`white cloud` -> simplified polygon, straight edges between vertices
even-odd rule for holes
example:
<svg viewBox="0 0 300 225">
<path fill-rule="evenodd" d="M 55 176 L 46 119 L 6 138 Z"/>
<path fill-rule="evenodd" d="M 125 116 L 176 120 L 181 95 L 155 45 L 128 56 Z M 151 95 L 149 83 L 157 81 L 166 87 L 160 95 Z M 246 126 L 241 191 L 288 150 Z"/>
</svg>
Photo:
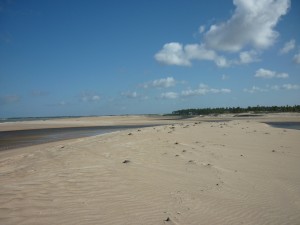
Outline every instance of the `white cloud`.
<svg viewBox="0 0 300 225">
<path fill-rule="evenodd" d="M 289 52 L 295 48 L 295 40 L 293 39 L 291 40 L 290 41 L 285 43 L 282 49 L 280 49 L 279 53 L 281 54 L 285 54 Z"/>
<path fill-rule="evenodd" d="M 84 102 L 96 102 L 100 101 L 101 97 L 98 95 L 91 93 L 87 92 L 83 92 L 81 95 L 80 100 Z"/>
<path fill-rule="evenodd" d="M 298 90 L 300 89 L 300 85 L 294 84 L 284 84 L 282 85 L 271 85 L 273 86 L 267 85 L 267 87 L 271 90 L 276 90 L 274 91 L 285 90 Z"/>
<path fill-rule="evenodd" d="M 141 86 L 145 88 L 153 87 L 158 88 L 168 88 L 176 85 L 176 80 L 172 77 L 168 77 L 166 78 L 159 79 L 152 81 L 148 82 L 142 85 Z"/>
<path fill-rule="evenodd" d="M 224 67 L 229 66 L 229 64 L 225 58 L 225 57 L 217 55 L 217 54 L 215 51 L 207 49 L 204 44 L 189 44 L 184 47 L 187 59 L 190 60 L 196 60 L 194 59 L 201 60 L 207 60 L 214 61 L 216 65 L 220 67 Z"/>
<path fill-rule="evenodd" d="M 266 79 L 275 78 L 287 78 L 290 76 L 286 73 L 278 73 L 274 71 L 269 70 L 261 68 L 257 70 L 254 76 L 260 78 L 268 78 Z"/>
<path fill-rule="evenodd" d="M 265 92 L 269 90 L 265 89 L 255 86 L 253 86 L 249 89 L 246 88 L 242 91 L 247 92 L 253 94 L 254 93 L 261 92 Z"/>
<path fill-rule="evenodd" d="M 223 88 L 221 89 L 214 89 L 213 93 L 216 93 L 227 94 L 231 93 L 231 89 Z"/>
<path fill-rule="evenodd" d="M 299 90 L 300 89 L 300 85 L 292 84 L 283 84 L 282 87 L 283 89 L 288 90 Z"/>
<path fill-rule="evenodd" d="M 251 46 L 258 49 L 263 49 L 267 48 L 273 44 L 279 34 L 274 29 L 280 18 L 282 16 L 286 14 L 290 6 L 290 0 L 234 0 L 233 2 L 236 7 L 235 12 L 229 20 L 220 24 L 212 25 L 209 30 L 205 34 L 205 42 L 210 48 L 218 50 L 234 52 L 239 51 L 246 46 Z"/>
<path fill-rule="evenodd" d="M 142 94 L 140 94 L 135 91 L 132 92 L 130 91 L 126 92 L 121 93 L 121 95 L 129 99 L 145 100 L 149 100 L 150 99 L 149 97 Z"/>
<path fill-rule="evenodd" d="M 100 96 L 96 95 L 92 96 L 91 100 L 95 101 L 99 101 L 100 100 Z"/>
<path fill-rule="evenodd" d="M 273 85 L 271 86 L 267 85 L 267 89 L 268 88 L 271 90 L 277 90 L 275 91 L 280 90 L 280 86 L 278 85 Z"/>
<path fill-rule="evenodd" d="M 202 95 L 211 94 L 217 94 L 221 93 L 224 94 L 231 93 L 231 90 L 229 89 L 224 89 L 226 88 L 219 89 L 211 88 L 208 86 L 204 84 L 200 84 L 198 88 L 193 90 L 191 89 L 185 90 L 181 92 L 181 96 L 186 97 Z"/>
<path fill-rule="evenodd" d="M 191 65 L 191 64 L 189 60 L 186 56 L 185 52 L 184 52 L 182 44 L 176 42 L 172 42 L 164 45 L 162 50 L 155 54 L 155 59 L 160 62 L 169 65 L 189 66 Z"/>
<path fill-rule="evenodd" d="M 266 85 L 265 88 L 257 87 L 258 86 L 253 86 L 249 89 L 246 88 L 242 91 L 247 92 L 252 94 L 255 93 L 260 92 L 277 91 L 283 90 L 288 91 L 296 90 L 300 90 L 300 85 L 294 84 L 285 84 L 281 85 Z"/>
<path fill-rule="evenodd" d="M 137 92 L 133 91 L 135 92 L 128 92 L 122 93 L 122 96 L 124 96 L 128 98 L 137 98 L 138 96 Z"/>
<path fill-rule="evenodd" d="M 56 102 L 58 103 L 49 104 L 49 106 L 62 107 L 66 107 L 72 104 L 65 101 L 61 100 L 63 101 Z"/>
<path fill-rule="evenodd" d="M 190 89 L 184 90 L 179 93 L 173 92 L 166 92 L 161 94 L 160 97 L 160 98 L 167 99 L 172 99 L 185 98 L 195 96 L 201 96 L 209 94 L 227 94 L 231 93 L 231 90 L 226 88 L 222 88 L 218 89 L 209 87 L 209 86 L 204 84 L 200 84 L 197 89 Z"/>
<path fill-rule="evenodd" d="M 205 26 L 203 25 L 202 24 L 199 28 L 199 32 L 200 34 L 204 32 L 205 30 Z"/>
<path fill-rule="evenodd" d="M 294 55 L 293 59 L 295 63 L 300 64 L 300 51 L 299 53 Z"/>
<path fill-rule="evenodd" d="M 162 93 L 160 97 L 164 99 L 176 99 L 180 96 L 176 93 L 174 92 L 165 92 L 167 93 Z"/>
<path fill-rule="evenodd" d="M 246 64 L 251 63 L 257 61 L 259 61 L 258 56 L 258 55 L 257 51 L 251 50 L 250 51 L 246 51 L 240 52 L 239 56 L 240 60 L 240 64 Z"/>
<path fill-rule="evenodd" d="M 218 55 L 215 51 L 207 49 L 204 44 L 188 44 L 184 46 L 182 44 L 175 42 L 171 42 L 173 43 L 168 43 L 164 45 L 162 50 L 161 50 L 156 54 L 155 55 L 155 59 L 160 62 L 169 65 L 190 66 L 192 60 L 205 60 L 214 61 L 217 66 L 221 67 L 225 67 L 229 66 L 230 63 L 227 61 L 225 57 L 221 56 Z"/>
<path fill-rule="evenodd" d="M 202 43 L 196 44 L 188 44 L 184 45 L 177 42 L 166 43 L 161 50 L 154 56 L 157 61 L 166 65 L 191 66 L 193 60 L 205 60 L 214 62 L 219 67 L 228 67 L 232 65 L 238 65 L 251 63 L 260 61 L 259 56 L 263 50 L 273 45 L 280 34 L 274 29 L 281 17 L 287 13 L 290 6 L 290 0 L 232 0 L 236 8 L 231 18 L 219 24 L 214 24 L 207 29 L 203 24 L 199 28 L 199 33 L 204 35 Z M 228 59 L 221 55 L 218 51 L 235 52 L 239 54 L 238 59 Z M 290 51 L 293 46 L 293 40 L 291 40 L 283 51 Z M 294 61 L 300 64 L 300 54 L 294 56 Z M 243 51 L 245 48 L 251 50 Z"/>
</svg>

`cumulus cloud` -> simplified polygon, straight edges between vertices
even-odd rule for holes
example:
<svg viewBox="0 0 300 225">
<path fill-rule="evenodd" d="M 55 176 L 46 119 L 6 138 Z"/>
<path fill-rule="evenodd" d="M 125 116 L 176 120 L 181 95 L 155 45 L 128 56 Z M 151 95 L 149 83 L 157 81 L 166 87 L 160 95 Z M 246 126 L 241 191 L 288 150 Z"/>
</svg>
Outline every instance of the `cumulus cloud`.
<svg viewBox="0 0 300 225">
<path fill-rule="evenodd" d="M 176 85 L 176 80 L 172 77 L 168 77 L 166 78 L 159 79 L 152 81 L 148 82 L 142 85 L 140 85 L 144 88 L 148 88 L 152 87 L 159 88 L 167 88 L 172 87 Z"/>
<path fill-rule="evenodd" d="M 193 59 L 202 60 L 207 60 L 214 61 L 217 66 L 221 67 L 225 67 L 229 66 L 229 62 L 227 61 L 225 57 L 217 55 L 217 54 L 215 51 L 207 49 L 204 44 L 189 44 L 187 45 L 186 45 L 184 49 L 185 49 L 186 57 L 190 60 L 195 60 Z"/>
<path fill-rule="evenodd" d="M 212 94 L 226 94 L 231 93 L 231 90 L 229 89 L 223 88 L 221 89 L 211 88 L 208 86 L 204 84 L 200 84 L 198 88 L 196 89 L 191 89 L 185 90 L 181 92 L 181 96 L 186 97 L 201 95 Z"/>
<path fill-rule="evenodd" d="M 256 86 L 252 86 L 252 87 L 248 89 L 248 88 L 243 89 L 244 92 L 247 92 L 252 94 L 255 93 L 260 92 L 277 91 L 283 90 L 288 91 L 296 90 L 300 90 L 300 85 L 296 84 L 284 84 L 280 85 L 266 85 L 265 88 L 263 88 Z"/>
<path fill-rule="evenodd" d="M 276 90 L 274 91 L 283 90 L 298 90 L 300 89 L 300 85 L 294 84 L 284 84 L 282 85 L 267 85 L 267 87 L 271 90 Z"/>
<path fill-rule="evenodd" d="M 178 93 L 174 92 L 165 92 L 167 93 L 162 93 L 160 96 L 161 98 L 166 99 L 177 99 L 179 97 Z"/>
<path fill-rule="evenodd" d="M 258 56 L 258 52 L 254 50 L 249 50 L 251 51 L 246 51 L 240 52 L 239 56 L 240 60 L 240 64 L 246 64 L 251 63 L 257 61 L 259 61 Z"/>
<path fill-rule="evenodd" d="M 133 92 L 126 92 L 122 93 L 122 96 L 126 96 L 125 97 L 133 99 L 138 97 L 139 96 L 137 92 L 135 91 Z"/>
<path fill-rule="evenodd" d="M 250 87 L 252 88 L 246 89 L 248 88 L 243 89 L 244 92 L 247 92 L 253 94 L 253 93 L 262 92 L 266 92 L 269 90 L 255 86 Z"/>
<path fill-rule="evenodd" d="M 264 78 L 268 79 L 273 78 L 287 78 L 290 76 L 286 73 L 278 73 L 274 71 L 269 70 L 261 68 L 257 70 L 254 76 L 260 78 Z"/>
<path fill-rule="evenodd" d="M 19 102 L 21 98 L 19 97 L 21 96 L 15 95 L 7 95 L 3 96 L 0 96 L 0 104 L 2 105 L 11 104 Z"/>
<path fill-rule="evenodd" d="M 262 51 L 273 45 L 280 34 L 274 29 L 281 17 L 285 15 L 290 7 L 290 0 L 232 0 L 236 8 L 230 19 L 218 24 L 214 24 L 207 29 L 204 25 L 199 27 L 199 33 L 203 35 L 203 39 L 201 43 L 185 45 L 177 42 L 166 43 L 159 52 L 155 54 L 154 58 L 159 62 L 168 65 L 187 66 L 191 66 L 193 60 L 206 60 L 214 62 L 219 67 L 227 67 L 233 65 L 238 65 L 256 62 L 260 60 L 258 57 Z M 229 60 L 222 56 L 219 51 L 223 51 L 231 53 L 234 52 L 239 54 L 239 59 Z M 293 40 L 285 46 L 283 52 L 290 51 L 293 46 Z M 300 56 L 295 54 L 294 59 L 295 63 L 300 63 Z M 246 51 L 243 49 L 251 49 Z"/>
<path fill-rule="evenodd" d="M 300 51 L 299 53 L 294 55 L 293 59 L 295 63 L 300 64 Z"/>
<path fill-rule="evenodd" d="M 281 17 L 286 14 L 290 6 L 290 0 L 234 0 L 233 3 L 236 7 L 235 12 L 229 20 L 220 24 L 213 24 L 210 28 L 204 35 L 206 44 L 212 49 L 225 51 L 236 52 L 247 46 L 253 47 L 257 49 L 263 49 L 267 48 L 273 44 L 278 36 L 278 32 L 273 29 L 275 27 Z"/>
<path fill-rule="evenodd" d="M 98 95 L 91 93 L 87 92 L 83 92 L 80 97 L 80 100 L 84 102 L 96 102 L 100 101 L 101 97 Z"/>
<path fill-rule="evenodd" d="M 295 44 L 296 44 L 294 39 L 290 40 L 290 41 L 285 43 L 282 49 L 280 49 L 279 53 L 282 54 L 286 54 L 295 48 Z"/>
<path fill-rule="evenodd" d="M 96 95 L 92 96 L 91 100 L 94 101 L 99 101 L 100 100 L 100 96 Z"/>
<path fill-rule="evenodd" d="M 159 62 L 169 65 L 188 66 L 190 66 L 192 60 L 205 60 L 214 61 L 217 66 L 221 67 L 225 67 L 229 66 L 229 62 L 227 61 L 225 57 L 221 56 L 218 55 L 215 51 L 207 49 L 204 44 L 188 44 L 184 46 L 181 44 L 176 42 L 172 42 L 164 45 L 162 50 L 155 54 L 155 59 Z"/>
<path fill-rule="evenodd" d="M 147 100 L 151 99 L 149 97 L 142 94 L 140 94 L 135 91 L 128 91 L 127 92 L 123 92 L 122 91 L 121 96 L 128 98 L 129 99 L 144 100 L 142 101 Z"/>
<path fill-rule="evenodd" d="M 184 51 L 182 44 L 175 42 L 170 42 L 172 43 L 168 43 L 163 46 L 162 50 L 155 54 L 155 59 L 160 62 L 169 65 L 189 66 L 191 65 L 191 64 Z"/>
<path fill-rule="evenodd" d="M 282 87 L 283 89 L 288 90 L 299 90 L 300 89 L 300 85 L 294 84 L 283 84 Z"/>
<path fill-rule="evenodd" d="M 205 30 L 205 26 L 203 25 L 202 24 L 199 28 L 199 33 L 203 33 Z"/>
<path fill-rule="evenodd" d="M 231 93 L 231 90 L 226 88 L 216 89 L 218 88 L 212 88 L 207 85 L 203 84 L 201 84 L 195 89 L 190 89 L 184 90 L 180 92 L 165 92 L 160 95 L 160 98 L 165 99 L 172 99 L 185 98 L 195 96 L 201 96 L 209 94 L 227 94 Z"/>
</svg>

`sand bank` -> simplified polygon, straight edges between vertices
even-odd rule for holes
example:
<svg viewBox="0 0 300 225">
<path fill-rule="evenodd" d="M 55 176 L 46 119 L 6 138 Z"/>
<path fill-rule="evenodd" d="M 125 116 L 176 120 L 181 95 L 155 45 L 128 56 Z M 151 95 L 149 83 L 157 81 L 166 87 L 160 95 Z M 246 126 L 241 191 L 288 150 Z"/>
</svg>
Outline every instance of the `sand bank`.
<svg viewBox="0 0 300 225">
<path fill-rule="evenodd" d="M 118 126 L 141 125 L 150 125 L 178 123 L 179 120 L 184 121 L 196 122 L 199 121 L 219 121 L 242 120 L 251 120 L 263 122 L 276 122 L 280 121 L 285 122 L 300 122 L 300 113 L 281 113 L 261 114 L 246 113 L 242 114 L 223 114 L 216 116 L 195 116 L 183 118 L 179 116 L 158 116 L 160 115 L 146 116 L 141 115 L 133 116 L 111 116 L 89 117 L 67 118 L 58 119 L 36 120 L 27 121 L 9 122 L 0 123 L 0 131 L 21 130 L 38 129 L 55 128 L 78 127 L 103 126 Z"/>
<path fill-rule="evenodd" d="M 171 123 L 171 121 L 176 121 L 179 117 L 150 116 L 101 116 L 99 117 L 88 117 L 68 118 L 58 119 L 38 120 L 28 121 L 8 122 L 0 123 L 0 131 L 19 130 L 39 129 L 52 128 L 80 127 L 103 126 L 115 126 L 138 125 L 155 125 L 165 123 Z"/>
<path fill-rule="evenodd" d="M 58 142 L 0 152 L 0 224 L 144 224 L 255 224 L 300 224 L 300 153 L 299 149 L 300 139 L 300 131 L 271 127 L 254 119 L 248 120 L 237 120 L 226 122 L 198 122 L 195 117 L 192 121 L 188 120 L 172 125 L 168 125 L 151 128 L 136 129 L 98 136 Z"/>
</svg>

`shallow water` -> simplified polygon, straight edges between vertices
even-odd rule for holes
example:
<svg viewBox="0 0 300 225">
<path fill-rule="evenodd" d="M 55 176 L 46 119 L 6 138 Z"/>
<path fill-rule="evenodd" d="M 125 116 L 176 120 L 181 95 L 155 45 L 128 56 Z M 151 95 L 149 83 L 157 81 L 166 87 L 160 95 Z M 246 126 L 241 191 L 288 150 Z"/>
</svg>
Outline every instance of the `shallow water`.
<svg viewBox="0 0 300 225">
<path fill-rule="evenodd" d="M 0 132 L 0 151 L 5 150 L 28 146 L 45 143 L 64 140 L 92 136 L 119 131 L 127 129 L 133 129 L 137 128 L 148 127 L 152 125 L 135 125 L 133 126 L 105 126 L 83 127 L 61 128 L 34 129 L 30 130 L 4 131 Z"/>
<path fill-rule="evenodd" d="M 265 124 L 267 124 L 273 127 L 287 129 L 293 129 L 300 130 L 300 122 L 268 122 Z"/>
</svg>

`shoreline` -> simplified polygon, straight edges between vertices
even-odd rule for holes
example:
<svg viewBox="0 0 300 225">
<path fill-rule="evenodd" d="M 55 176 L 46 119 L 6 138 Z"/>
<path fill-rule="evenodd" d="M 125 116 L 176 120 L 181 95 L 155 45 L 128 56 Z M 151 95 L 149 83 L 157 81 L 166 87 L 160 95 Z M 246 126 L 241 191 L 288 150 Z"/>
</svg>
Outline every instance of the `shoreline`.
<svg viewBox="0 0 300 225">
<path fill-rule="evenodd" d="M 108 133 L 119 131 L 149 127 L 160 126 L 159 124 L 157 125 L 130 125 L 116 126 L 118 125 L 110 126 L 72 127 L 50 128 L 29 129 L 25 130 L 18 130 L 0 131 L 0 151 L 3 151 L 26 147 L 53 142 L 69 140 L 80 138 L 95 136 Z"/>
<path fill-rule="evenodd" d="M 99 117 L 91 117 L 69 118 L 58 119 L 40 120 L 24 121 L 14 122 L 10 122 L 0 123 L 0 131 L 23 130 L 41 129 L 52 128 L 62 128 L 85 127 L 108 126 L 122 126 L 145 125 L 152 125 L 170 123 L 177 121 L 172 119 L 168 117 L 140 116 L 101 116 Z"/>
<path fill-rule="evenodd" d="M 241 120 L 253 121 L 259 121 L 270 125 L 274 124 L 274 127 L 285 128 L 280 126 L 285 123 L 300 123 L 300 114 L 280 113 L 278 114 L 266 114 L 256 115 L 253 117 L 246 114 L 222 114 L 216 117 L 210 116 L 197 116 L 184 118 L 176 116 L 175 117 L 157 116 L 125 116 L 81 117 L 54 118 L 47 120 L 32 120 L 9 122 L 0 124 L 0 151 L 15 149 L 25 147 L 52 142 L 82 138 L 104 133 L 109 133 L 116 130 L 120 130 L 135 128 L 140 128 L 150 126 L 156 126 L 168 124 L 173 124 L 187 122 L 225 122 Z M 295 126 L 290 126 L 285 129 L 299 129 L 299 125 Z"/>
<path fill-rule="evenodd" d="M 75 139 L 96 136 L 116 132 L 133 129 L 138 129 L 148 127 L 162 126 L 167 124 L 159 124 L 155 125 L 139 125 L 131 126 L 133 125 L 115 126 L 102 126 L 80 127 L 72 127 L 50 128 L 42 128 L 36 129 L 20 130 L 0 131 L 0 151 L 3 151 L 15 149 L 54 142 L 65 141 Z M 289 129 L 293 129 L 300 130 L 300 122 L 281 122 L 275 121 L 277 122 L 260 122 L 275 128 Z M 209 121 L 198 121 L 201 122 L 216 122 L 229 122 L 233 120 L 211 120 Z"/>
<path fill-rule="evenodd" d="M 169 124 L 203 122 L 226 122 L 242 120 L 251 121 L 256 121 L 267 124 L 274 127 L 289 129 L 300 129 L 300 114 L 285 114 L 269 114 L 252 117 L 244 114 L 236 115 L 237 114 L 227 115 L 222 114 L 216 117 L 210 116 L 199 116 L 184 118 L 180 117 L 150 116 L 123 116 L 119 117 L 115 116 L 93 117 L 82 117 L 56 118 L 48 120 L 34 120 L 10 122 L 0 124 L 0 151 L 4 151 L 41 144 L 87 137 L 94 136 L 104 133 L 108 133 L 119 130 L 143 128 L 149 126 L 157 126 Z"/>
<path fill-rule="evenodd" d="M 215 116 L 211 115 L 203 116 L 181 117 L 182 116 L 161 116 L 157 115 L 153 116 L 142 115 L 112 116 L 104 116 L 80 117 L 60 118 L 56 118 L 45 120 L 30 120 L 26 121 L 6 122 L 0 123 L 0 131 L 19 130 L 41 129 L 48 128 L 84 127 L 99 126 L 108 126 L 131 125 L 146 125 L 172 123 L 184 122 L 213 121 L 220 121 L 243 120 L 252 120 L 264 122 L 300 122 L 300 113 L 275 113 L 261 114 L 258 116 L 250 116 L 247 114 L 241 113 L 243 114 L 222 114 Z"/>
<path fill-rule="evenodd" d="M 298 122 L 293 122 L 287 121 L 289 122 L 284 121 L 286 122 L 263 122 L 275 128 L 290 129 L 300 130 L 300 122 L 296 121 Z"/>
</svg>

